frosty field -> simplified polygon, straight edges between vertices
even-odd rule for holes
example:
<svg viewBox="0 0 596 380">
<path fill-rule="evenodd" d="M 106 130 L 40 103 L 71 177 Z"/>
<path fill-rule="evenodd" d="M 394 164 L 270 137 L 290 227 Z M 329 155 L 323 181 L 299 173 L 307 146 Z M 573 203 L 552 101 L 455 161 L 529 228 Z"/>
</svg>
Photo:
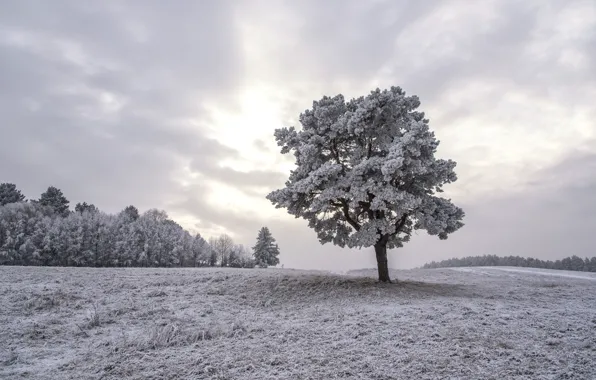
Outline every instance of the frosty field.
<svg viewBox="0 0 596 380">
<path fill-rule="evenodd" d="M 596 379 L 596 274 L 537 270 L 525 268 L 470 268 L 398 271 L 391 272 L 401 281 L 396 284 L 377 284 L 373 272 L 362 271 L 345 276 L 321 272 L 268 269 L 102 269 L 80 268 L 0 267 L 0 379 L 289 379 Z"/>
</svg>

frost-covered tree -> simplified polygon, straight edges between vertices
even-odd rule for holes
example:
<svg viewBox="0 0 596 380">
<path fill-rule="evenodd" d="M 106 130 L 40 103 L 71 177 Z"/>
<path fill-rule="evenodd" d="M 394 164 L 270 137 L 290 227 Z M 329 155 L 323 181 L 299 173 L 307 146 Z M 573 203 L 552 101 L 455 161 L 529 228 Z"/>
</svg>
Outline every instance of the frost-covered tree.
<svg viewBox="0 0 596 380">
<path fill-rule="evenodd" d="M 424 113 L 416 110 L 421 105 L 417 96 L 407 96 L 399 86 L 386 90 L 376 89 L 367 96 L 345 101 L 343 96 L 325 97 L 313 103 L 313 107 L 300 115 L 301 131 L 293 127 L 277 129 L 274 134 L 282 154 L 294 152 L 296 167 L 291 173 L 285 187 L 270 193 L 267 197 L 277 208 L 286 208 L 290 214 L 308 220 L 309 226 L 315 230 L 322 244 L 331 242 L 342 247 L 374 247 L 377 261 L 379 281 L 390 282 L 387 259 L 387 249 L 399 247 L 409 240 L 414 230 L 422 229 L 443 239 L 463 226 L 464 212 L 449 200 L 434 195 L 443 191 L 442 185 L 456 181 L 455 161 L 434 158 L 439 143 L 424 117 Z"/>
<path fill-rule="evenodd" d="M 217 262 L 218 258 L 217 252 L 213 246 L 211 245 L 213 242 L 213 241 L 210 237 L 210 243 L 209 241 L 210 249 L 210 250 L 208 262 L 208 266 L 213 267 L 217 266 Z"/>
<path fill-rule="evenodd" d="M 25 196 L 21 192 L 16 186 L 15 184 L 9 183 L 0 183 L 0 206 L 3 206 L 7 204 L 21 202 L 25 200 Z"/>
<path fill-rule="evenodd" d="M 45 231 L 46 219 L 49 220 L 52 215 L 52 209 L 33 203 L 18 202 L 0 206 L 0 265 L 40 265 L 41 253 L 41 248 Z"/>
<path fill-rule="evenodd" d="M 75 206 L 75 212 L 81 213 L 88 212 L 97 212 L 99 211 L 96 206 L 92 204 L 88 204 L 85 202 L 81 203 L 77 203 Z"/>
<path fill-rule="evenodd" d="M 589 271 L 592 272 L 596 272 L 596 257 L 592 257 L 589 262 L 590 262 L 589 267 Z"/>
<path fill-rule="evenodd" d="M 274 239 L 270 231 L 267 227 L 262 227 L 258 233 L 256 245 L 253 248 L 253 254 L 255 263 L 261 267 L 274 266 L 279 264 L 279 248 Z"/>
<path fill-rule="evenodd" d="M 230 251 L 228 258 L 228 265 L 231 267 L 237 267 L 235 268 L 241 267 L 240 262 L 240 250 L 238 249 L 238 245 L 234 245 Z"/>
<path fill-rule="evenodd" d="M 236 268 L 254 268 L 255 264 L 250 252 L 245 246 L 241 244 L 236 244 L 233 248 L 230 253 L 229 258 L 229 266 Z"/>
<path fill-rule="evenodd" d="M 131 205 L 129 206 L 128 206 L 122 211 L 131 221 L 135 221 L 139 218 L 139 214 L 140 215 L 138 210 L 135 206 Z"/>
<path fill-rule="evenodd" d="M 178 224 L 167 218 L 165 211 L 151 210 L 132 222 L 126 213 L 112 215 L 101 212 L 74 212 L 64 216 L 55 214 L 52 207 L 42 205 L 38 202 L 19 202 L 0 206 L 0 265 L 14 265 L 107 266 L 188 266 L 207 265 L 211 250 L 207 243 L 197 234 L 194 238 Z"/>
<path fill-rule="evenodd" d="M 228 266 L 229 264 L 229 257 L 231 252 L 234 248 L 234 242 L 232 238 L 225 234 L 223 234 L 216 238 L 214 237 L 210 238 L 209 243 L 210 246 L 214 252 L 217 261 L 221 267 Z"/>
<path fill-rule="evenodd" d="M 451 267 L 495 266 L 514 266 L 553 269 L 561 270 L 592 271 L 596 272 L 596 257 L 582 259 L 577 256 L 568 257 L 561 260 L 554 261 L 531 258 L 527 258 L 516 256 L 511 256 L 501 257 L 494 255 L 485 255 L 483 256 L 471 256 L 459 258 L 453 258 L 437 262 L 433 261 L 422 266 L 423 269 Z"/>
<path fill-rule="evenodd" d="M 197 233 L 193 238 L 190 248 L 189 266 L 196 267 L 205 266 L 209 265 L 209 257 L 211 253 L 211 248 L 205 239 L 201 235 Z"/>
<path fill-rule="evenodd" d="M 47 192 L 42 193 L 38 203 L 44 206 L 47 206 L 52 208 L 56 214 L 64 216 L 68 215 L 69 211 L 69 202 L 63 194 L 61 190 L 51 185 L 46 191 Z"/>
</svg>

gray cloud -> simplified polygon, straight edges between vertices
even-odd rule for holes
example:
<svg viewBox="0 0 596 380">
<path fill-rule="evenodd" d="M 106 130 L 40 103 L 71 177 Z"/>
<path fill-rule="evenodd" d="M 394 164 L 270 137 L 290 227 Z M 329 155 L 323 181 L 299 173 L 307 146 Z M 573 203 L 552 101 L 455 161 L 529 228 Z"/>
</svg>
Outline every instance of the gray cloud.
<svg viewBox="0 0 596 380">
<path fill-rule="evenodd" d="M 178 191 L 172 175 L 188 158 L 210 167 L 225 157 L 233 157 L 237 152 L 210 139 L 200 130 L 185 124 L 185 120 L 201 114 L 202 100 L 230 97 L 241 78 L 242 70 L 231 13 L 223 1 L 217 5 L 176 2 L 167 5 L 157 2 L 140 4 L 135 2 L 88 6 L 75 1 L 63 1 L 50 6 L 44 2 L 3 4 L 0 46 L 0 99 L 0 127 L 5 138 L 0 140 L 0 150 L 4 158 L 0 164 L 3 180 L 15 181 L 33 198 L 51 183 L 61 187 L 72 199 L 93 201 L 104 209 L 113 210 L 134 202 L 143 208 L 163 206 L 165 198 Z M 140 42 L 133 32 L 135 26 L 144 36 Z"/>
<path fill-rule="evenodd" d="M 594 257 L 594 240 L 591 236 L 596 228 L 596 178 L 593 173 L 596 169 L 596 152 L 578 152 L 568 156 L 560 162 L 539 172 L 532 178 L 528 179 L 525 187 L 514 192 L 472 203 L 462 205 L 466 211 L 466 226 L 445 241 L 440 241 L 424 235 L 415 237 L 412 242 L 401 250 L 394 251 L 392 259 L 396 266 L 417 266 L 429 261 L 471 255 L 491 254 L 536 257 L 553 260 L 573 255 Z"/>
<path fill-rule="evenodd" d="M 279 88 L 279 126 L 295 123 L 299 113 L 324 94 L 362 95 L 374 86 L 401 85 L 409 93 L 419 95 L 433 126 L 451 154 L 458 154 L 460 180 L 455 198 L 467 211 L 466 227 L 445 242 L 417 235 L 407 247 L 392 253 L 392 265 L 405 267 L 451 256 L 488 253 L 529 255 L 550 258 L 572 254 L 593 255 L 587 233 L 594 229 L 596 184 L 593 180 L 595 143 L 576 153 L 568 147 L 595 135 L 580 122 L 596 118 L 592 102 L 596 84 L 596 27 L 587 20 L 591 12 L 573 9 L 591 4 L 579 1 L 527 2 L 502 1 L 475 5 L 465 1 L 386 2 L 328 1 L 234 2 L 136 1 L 84 3 L 75 0 L 3 2 L 0 6 L 0 182 L 13 181 L 30 197 L 36 197 L 49 185 L 59 186 L 72 201 L 89 201 L 108 211 L 116 211 L 132 203 L 143 209 L 158 207 L 200 219 L 198 230 L 220 227 L 235 233 L 237 240 L 250 245 L 261 225 L 269 225 L 279 240 L 287 266 L 347 269 L 373 265 L 371 250 L 351 251 L 318 243 L 304 221 L 287 219 L 282 210 L 238 210 L 228 204 L 211 204 L 205 197 L 218 183 L 232 187 L 255 199 L 282 185 L 287 175 L 265 167 L 245 171 L 221 164 L 228 160 L 251 161 L 243 151 L 213 137 L 214 120 L 208 106 L 214 104 L 232 115 L 240 111 L 239 93 L 253 82 Z M 545 162 L 516 164 L 520 186 L 499 185 L 499 179 L 512 168 L 488 161 L 487 146 L 504 155 L 515 145 L 535 149 L 534 135 L 561 133 L 566 116 L 573 139 L 545 139 L 557 151 Z M 269 154 L 273 163 L 287 162 L 292 156 L 282 157 L 271 140 L 257 140 L 266 134 L 261 130 L 246 146 Z M 488 121 L 502 128 L 503 141 L 473 140 L 471 132 L 484 130 Z M 521 94 L 528 100 L 514 109 L 502 100 L 510 94 Z M 476 130 L 458 130 L 458 125 L 470 120 L 478 122 Z M 474 184 L 485 181 L 496 189 L 479 192 Z M 546 108 L 557 105 L 556 116 L 561 118 L 556 126 Z M 190 185 L 182 183 L 189 173 L 200 176 Z M 262 33 L 243 33 L 245 23 Z M 250 49 L 256 50 L 256 66 L 250 64 Z M 468 137 L 469 145 L 456 145 Z"/>
<path fill-rule="evenodd" d="M 212 167 L 206 168 L 200 165 L 205 163 L 193 163 L 193 167 L 213 180 L 220 181 L 226 184 L 237 186 L 242 190 L 254 190 L 253 187 L 262 188 L 270 188 L 283 185 L 287 176 L 278 172 L 258 170 L 244 172 L 238 171 L 228 167 Z"/>
</svg>

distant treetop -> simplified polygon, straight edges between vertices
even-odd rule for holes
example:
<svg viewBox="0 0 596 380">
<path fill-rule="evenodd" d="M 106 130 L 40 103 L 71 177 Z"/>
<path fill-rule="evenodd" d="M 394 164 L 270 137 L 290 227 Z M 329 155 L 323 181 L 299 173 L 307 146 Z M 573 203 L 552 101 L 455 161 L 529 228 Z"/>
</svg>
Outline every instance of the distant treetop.
<svg viewBox="0 0 596 380">
<path fill-rule="evenodd" d="M 21 191 L 17 189 L 16 185 L 11 183 L 0 183 L 0 206 L 2 206 L 10 203 L 14 203 L 21 202 L 25 200 L 25 196 L 21 192 Z"/>
</svg>

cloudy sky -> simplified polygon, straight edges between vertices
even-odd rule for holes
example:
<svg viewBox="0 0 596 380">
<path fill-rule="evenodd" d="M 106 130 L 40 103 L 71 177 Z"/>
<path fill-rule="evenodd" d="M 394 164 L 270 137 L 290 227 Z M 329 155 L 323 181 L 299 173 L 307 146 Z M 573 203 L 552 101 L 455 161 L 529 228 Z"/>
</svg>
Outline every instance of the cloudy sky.
<svg viewBox="0 0 596 380">
<path fill-rule="evenodd" d="M 259 227 L 268 225 L 279 242 L 285 267 L 343 270 L 374 266 L 373 249 L 350 250 L 319 244 L 304 220 L 296 220 L 271 205 L 263 196 L 284 184 L 293 160 L 280 154 L 272 136 L 273 129 L 296 124 L 298 114 L 324 95 L 344 94 L 348 98 L 364 95 L 376 87 L 400 86 L 418 97 L 441 143 L 439 157 L 456 159 L 459 181 L 447 188 L 447 195 L 466 211 L 465 227 L 443 242 L 419 232 L 407 246 L 390 254 L 390 267 L 406 268 L 449 257 L 481 254 L 518 255 L 554 259 L 570 255 L 595 256 L 596 240 L 596 1 L 466 1 L 367 1 L 151 0 L 86 2 L 75 0 L 35 1 L 24 0 L 0 2 L 0 182 L 14 182 L 29 198 L 37 198 L 50 184 L 61 188 L 71 202 L 90 201 L 106 212 L 117 212 L 132 203 L 142 210 L 159 207 L 188 229 L 207 237 L 228 232 L 237 242 L 252 246 Z"/>
</svg>

